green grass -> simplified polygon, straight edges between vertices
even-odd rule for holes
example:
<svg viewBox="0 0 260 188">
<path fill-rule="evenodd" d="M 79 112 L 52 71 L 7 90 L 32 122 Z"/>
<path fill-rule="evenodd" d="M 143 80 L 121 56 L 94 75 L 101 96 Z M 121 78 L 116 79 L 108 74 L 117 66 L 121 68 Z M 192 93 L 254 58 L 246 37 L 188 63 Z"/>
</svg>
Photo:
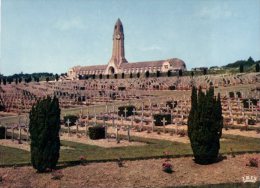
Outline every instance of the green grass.
<svg viewBox="0 0 260 188">
<path fill-rule="evenodd" d="M 139 146 L 134 146 L 111 148 L 103 148 L 98 146 L 82 144 L 68 141 L 61 141 L 61 145 L 68 147 L 68 149 L 62 149 L 60 154 L 60 158 L 59 162 L 79 161 L 80 156 L 84 156 L 87 161 L 98 161 L 115 160 L 119 158 L 126 159 L 135 159 L 148 158 L 163 157 L 163 152 L 168 151 L 172 157 L 184 156 L 193 154 L 190 145 L 191 144 L 186 144 L 177 142 L 173 142 L 164 140 L 150 139 L 136 137 L 132 137 L 133 141 L 145 142 L 147 145 Z M 233 136 L 225 135 L 224 137 L 225 139 L 221 141 L 221 146 L 220 153 L 230 153 L 232 148 L 233 152 L 237 153 L 242 152 L 260 152 L 260 139 L 256 138 L 250 138 L 239 136 Z M 18 149 L 2 146 L 0 146 L 0 165 L 5 165 L 26 163 L 30 163 L 30 153 L 26 151 Z"/>
<path fill-rule="evenodd" d="M 17 164 L 28 163 L 30 160 L 30 152 L 24 150 L 8 147 L 4 146 L 0 146 L 0 165 L 13 164 Z"/>
</svg>

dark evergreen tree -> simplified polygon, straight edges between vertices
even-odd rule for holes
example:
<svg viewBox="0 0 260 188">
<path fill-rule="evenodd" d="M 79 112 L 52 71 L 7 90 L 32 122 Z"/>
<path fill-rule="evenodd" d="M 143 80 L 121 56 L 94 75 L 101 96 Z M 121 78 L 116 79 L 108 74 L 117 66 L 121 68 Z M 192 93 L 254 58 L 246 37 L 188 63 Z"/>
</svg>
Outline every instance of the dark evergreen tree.
<svg viewBox="0 0 260 188">
<path fill-rule="evenodd" d="M 160 71 L 157 71 L 156 73 L 156 77 L 160 77 Z"/>
<path fill-rule="evenodd" d="M 55 80 L 58 81 L 59 79 L 59 75 L 57 74 L 55 74 Z"/>
<path fill-rule="evenodd" d="M 3 81 L 3 85 L 6 85 L 6 78 L 4 76 Z"/>
<path fill-rule="evenodd" d="M 131 71 L 130 76 L 131 79 L 133 76 Z"/>
<path fill-rule="evenodd" d="M 180 69 L 178 73 L 179 76 L 182 76 L 183 74 L 182 70 Z"/>
<path fill-rule="evenodd" d="M 16 86 L 18 83 L 18 78 L 16 76 L 15 80 Z"/>
<path fill-rule="evenodd" d="M 121 78 L 124 79 L 125 75 L 125 73 L 122 73 Z"/>
<path fill-rule="evenodd" d="M 260 67 L 258 62 L 255 67 L 257 73 L 258 72 L 260 71 Z"/>
<path fill-rule="evenodd" d="M 218 156 L 220 147 L 220 140 L 222 133 L 223 121 L 221 103 L 220 95 L 218 94 L 217 100 L 214 96 L 214 88 L 210 86 L 210 89 L 204 93 L 200 87 L 197 95 L 197 90 L 194 86 L 192 90 L 191 103 L 192 101 L 190 113 L 188 119 L 188 134 L 196 163 L 203 164 L 207 164 L 215 162 Z"/>
<path fill-rule="evenodd" d="M 137 78 L 141 77 L 140 76 L 140 72 L 137 73 Z"/>
<path fill-rule="evenodd" d="M 2 83 L 2 78 L 0 78 L 0 86 Z"/>
<path fill-rule="evenodd" d="M 241 63 L 240 68 L 240 73 L 243 73 L 244 71 L 244 67 Z"/>
<path fill-rule="evenodd" d="M 192 70 L 191 74 L 192 78 L 194 76 L 194 72 Z"/>
<path fill-rule="evenodd" d="M 47 168 L 51 169 L 55 168 L 59 158 L 60 142 L 59 134 L 60 126 L 60 114 L 59 101 L 55 96 L 52 100 L 49 96 L 45 99 L 41 100 L 37 102 L 37 104 L 33 106 L 30 112 L 30 121 L 29 128 L 31 143 L 31 162 L 34 168 L 39 172 L 44 172 Z"/>
<path fill-rule="evenodd" d="M 203 70 L 203 75 L 206 75 L 207 73 L 207 69 L 205 67 Z"/>
<path fill-rule="evenodd" d="M 171 75 L 171 70 L 168 70 L 167 75 L 169 78 Z"/>
<path fill-rule="evenodd" d="M 146 71 L 145 73 L 145 77 L 148 78 L 150 73 L 148 72 L 150 71 Z"/>
</svg>

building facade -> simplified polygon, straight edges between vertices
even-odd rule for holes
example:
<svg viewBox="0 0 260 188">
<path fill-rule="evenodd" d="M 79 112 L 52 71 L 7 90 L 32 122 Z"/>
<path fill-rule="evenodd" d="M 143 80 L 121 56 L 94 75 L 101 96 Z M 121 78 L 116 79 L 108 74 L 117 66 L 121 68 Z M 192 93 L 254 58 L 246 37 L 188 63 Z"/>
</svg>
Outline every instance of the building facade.
<svg viewBox="0 0 260 188">
<path fill-rule="evenodd" d="M 69 79 L 76 79 L 80 76 L 89 75 L 110 75 L 122 73 L 129 74 L 135 74 L 139 73 L 141 74 L 149 71 L 149 73 L 164 72 L 172 71 L 173 72 L 181 70 L 184 71 L 186 70 L 185 62 L 178 58 L 174 58 L 166 60 L 152 61 L 141 62 L 129 63 L 125 57 L 124 42 L 124 32 L 122 23 L 119 18 L 114 26 L 113 41 L 113 46 L 112 55 L 107 65 L 83 66 L 76 66 L 69 69 L 68 74 Z"/>
</svg>

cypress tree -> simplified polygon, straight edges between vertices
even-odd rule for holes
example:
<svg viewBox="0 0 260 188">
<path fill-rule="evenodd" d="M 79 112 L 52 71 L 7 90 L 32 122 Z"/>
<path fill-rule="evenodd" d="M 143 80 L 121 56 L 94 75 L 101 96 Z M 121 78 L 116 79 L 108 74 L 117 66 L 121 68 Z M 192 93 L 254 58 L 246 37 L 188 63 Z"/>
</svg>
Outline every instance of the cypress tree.
<svg viewBox="0 0 260 188">
<path fill-rule="evenodd" d="M 240 64 L 240 73 L 243 73 L 244 72 L 244 68 L 243 64 Z"/>
<path fill-rule="evenodd" d="M 47 98 L 42 100 L 38 101 L 36 105 L 33 106 L 30 112 L 30 122 L 29 127 L 31 142 L 31 161 L 34 168 L 39 172 L 44 172 L 47 168 L 51 169 L 55 168 L 59 158 L 60 142 L 59 134 L 60 126 L 60 114 L 59 101 L 55 96 L 52 100 L 49 96 Z"/>
<path fill-rule="evenodd" d="M 257 73 L 258 71 L 259 73 L 260 69 L 259 62 L 258 64 L 257 62 L 255 68 Z"/>
<path fill-rule="evenodd" d="M 197 95 L 197 89 L 193 86 L 191 100 L 192 104 L 190 112 L 188 119 L 188 134 L 196 163 L 203 164 L 208 164 L 213 162 L 217 159 L 220 147 L 220 143 L 219 140 L 222 134 L 223 121 L 221 103 L 220 96 L 218 93 L 218 98 L 214 97 L 214 88 L 210 87 L 205 94 L 200 87 Z"/>
</svg>

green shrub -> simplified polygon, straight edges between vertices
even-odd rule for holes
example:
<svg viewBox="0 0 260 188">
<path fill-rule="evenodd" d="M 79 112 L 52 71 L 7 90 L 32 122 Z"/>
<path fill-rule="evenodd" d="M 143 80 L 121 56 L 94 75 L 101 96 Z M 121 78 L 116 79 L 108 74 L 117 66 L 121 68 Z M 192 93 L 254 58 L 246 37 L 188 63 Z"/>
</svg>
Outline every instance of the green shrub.
<svg viewBox="0 0 260 188">
<path fill-rule="evenodd" d="M 171 124 L 171 114 L 153 114 L 153 119 L 157 121 L 155 121 L 155 126 L 163 126 L 163 121 L 162 123 L 164 117 L 166 121 L 165 125 Z"/>
<path fill-rule="evenodd" d="M 175 108 L 177 105 L 177 101 L 166 101 L 166 106 L 169 106 L 171 110 L 172 109 Z"/>
<path fill-rule="evenodd" d="M 119 86 L 118 89 L 119 91 L 123 91 L 126 90 L 126 87 L 122 86 Z"/>
<path fill-rule="evenodd" d="M 242 100 L 244 108 L 249 108 L 248 100 L 250 99 L 243 99 L 243 102 Z M 251 105 L 254 104 L 252 105 L 257 105 L 257 101 L 258 103 L 257 99 L 255 99 L 251 98 L 250 101 L 251 101 Z"/>
<path fill-rule="evenodd" d="M 170 90 L 175 90 L 176 88 L 176 86 L 172 85 L 167 88 Z"/>
<path fill-rule="evenodd" d="M 75 124 L 78 119 L 79 118 L 75 115 L 68 115 L 64 116 L 63 120 L 64 118 L 64 122 L 65 126 L 69 126 L 67 125 L 67 121 L 69 118 L 70 124 L 68 125 L 72 126 L 75 125 Z"/>
<path fill-rule="evenodd" d="M 59 101 L 55 96 L 52 100 L 49 96 L 47 98 L 39 101 L 32 108 L 30 112 L 30 119 L 29 128 L 31 143 L 31 162 L 34 168 L 39 172 L 44 172 L 47 168 L 51 169 L 55 168 L 59 158 L 60 144 L 59 132 L 60 130 L 60 114 Z"/>
<path fill-rule="evenodd" d="M 118 116 L 119 116 L 123 115 L 121 116 L 125 117 L 125 111 L 124 113 L 126 107 L 127 112 L 126 113 L 126 117 L 133 115 L 134 108 L 136 111 L 136 107 L 131 105 L 132 106 L 122 106 L 118 107 L 119 112 L 118 110 Z"/>
<path fill-rule="evenodd" d="M 230 98 L 234 98 L 235 96 L 234 92 L 229 92 L 229 96 Z"/>
<path fill-rule="evenodd" d="M 0 139 L 5 139 L 5 134 L 6 128 L 4 126 L 0 126 Z"/>
<path fill-rule="evenodd" d="M 199 91 L 197 95 L 197 90 L 194 86 L 192 89 L 192 94 L 191 99 L 192 103 L 191 108 L 188 119 L 188 134 L 196 163 L 203 164 L 207 164 L 215 162 L 218 156 L 220 147 L 220 140 L 222 133 L 223 121 L 221 103 L 220 98 L 220 94 L 218 94 L 217 100 L 214 96 L 214 88 L 210 86 L 210 89 L 204 93 L 200 87 Z"/>
<path fill-rule="evenodd" d="M 93 140 L 102 139 L 106 138 L 105 137 L 105 127 L 103 126 L 92 126 L 94 127 L 89 127 L 89 138 Z"/>
</svg>

